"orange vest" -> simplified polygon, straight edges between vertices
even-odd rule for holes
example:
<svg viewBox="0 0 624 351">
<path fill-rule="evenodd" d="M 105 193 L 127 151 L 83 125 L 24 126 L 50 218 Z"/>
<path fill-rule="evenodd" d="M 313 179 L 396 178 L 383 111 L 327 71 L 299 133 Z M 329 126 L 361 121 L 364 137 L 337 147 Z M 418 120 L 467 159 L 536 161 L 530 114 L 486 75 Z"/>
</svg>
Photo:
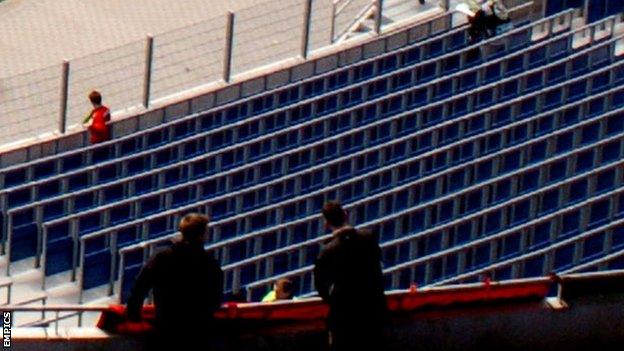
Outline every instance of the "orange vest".
<svg viewBox="0 0 624 351">
<path fill-rule="evenodd" d="M 89 128 L 90 136 L 90 141 L 92 144 L 102 142 L 110 139 L 110 134 L 109 127 L 106 123 L 110 121 L 110 112 L 108 108 L 104 106 L 99 107 L 94 109 L 91 113 L 92 118 L 92 122 Z"/>
</svg>

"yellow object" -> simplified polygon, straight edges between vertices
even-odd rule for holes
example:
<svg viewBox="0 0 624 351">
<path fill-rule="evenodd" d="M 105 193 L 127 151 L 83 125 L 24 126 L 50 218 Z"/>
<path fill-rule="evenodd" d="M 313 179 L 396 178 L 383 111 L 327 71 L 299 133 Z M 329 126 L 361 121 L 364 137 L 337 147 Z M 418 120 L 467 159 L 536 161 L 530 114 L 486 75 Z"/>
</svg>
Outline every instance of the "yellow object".
<svg viewBox="0 0 624 351">
<path fill-rule="evenodd" d="M 275 290 L 272 290 L 264 296 L 262 300 L 262 302 L 273 302 L 277 300 L 276 295 L 276 294 Z"/>
</svg>

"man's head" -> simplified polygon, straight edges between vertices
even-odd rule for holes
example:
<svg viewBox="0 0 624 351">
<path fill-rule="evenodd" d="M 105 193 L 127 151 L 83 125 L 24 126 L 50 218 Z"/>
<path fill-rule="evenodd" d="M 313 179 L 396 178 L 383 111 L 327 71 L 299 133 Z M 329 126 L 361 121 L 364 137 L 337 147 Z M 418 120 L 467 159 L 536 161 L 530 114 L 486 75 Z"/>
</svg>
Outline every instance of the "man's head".
<svg viewBox="0 0 624 351">
<path fill-rule="evenodd" d="M 347 213 L 337 201 L 329 201 L 323 206 L 322 213 L 325 220 L 325 225 L 328 229 L 333 230 L 337 229 L 345 225 L 348 217 Z"/>
<path fill-rule="evenodd" d="M 200 214 L 196 213 L 192 213 L 183 217 L 179 225 L 179 230 L 182 234 L 183 240 L 194 243 L 203 243 L 206 241 L 208 232 L 207 227 L 209 220 L 207 216 Z"/>
<path fill-rule="evenodd" d="M 102 97 L 100 93 L 97 91 L 92 91 L 89 95 L 89 99 L 93 106 L 97 106 L 101 105 L 102 101 Z"/>
<path fill-rule="evenodd" d="M 275 294 L 277 300 L 286 300 L 291 299 L 293 294 L 292 287 L 292 283 L 289 279 L 283 278 L 284 279 L 280 279 L 276 282 L 274 286 Z"/>
</svg>

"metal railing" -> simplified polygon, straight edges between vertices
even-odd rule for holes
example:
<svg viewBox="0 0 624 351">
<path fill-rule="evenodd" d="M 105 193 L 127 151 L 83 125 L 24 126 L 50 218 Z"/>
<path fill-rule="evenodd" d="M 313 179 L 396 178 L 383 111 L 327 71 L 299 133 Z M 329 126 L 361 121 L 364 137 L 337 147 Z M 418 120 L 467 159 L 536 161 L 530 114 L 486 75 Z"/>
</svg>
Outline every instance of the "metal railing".
<svg viewBox="0 0 624 351">
<path fill-rule="evenodd" d="M 331 24 L 351 15 L 350 8 L 360 0 L 350 0 L 338 9 L 328 1 L 301 0 L 288 2 L 271 0 L 252 7 L 233 12 L 166 33 L 154 35 L 146 34 L 146 39 L 128 43 L 122 46 L 79 58 L 67 59 L 57 65 L 2 79 L 4 94 L 0 99 L 0 113 L 3 117 L 3 125 L 10 127 L 0 131 L 0 138 L 2 145 L 46 134 L 62 133 L 79 128 L 81 121 L 90 108 L 85 95 L 94 88 L 102 92 L 106 103 L 116 111 L 138 112 L 148 108 L 165 97 L 213 82 L 229 82 L 233 76 L 270 64 L 293 58 L 306 58 L 309 52 L 331 44 Z M 363 0 L 368 4 L 372 0 Z"/>
</svg>

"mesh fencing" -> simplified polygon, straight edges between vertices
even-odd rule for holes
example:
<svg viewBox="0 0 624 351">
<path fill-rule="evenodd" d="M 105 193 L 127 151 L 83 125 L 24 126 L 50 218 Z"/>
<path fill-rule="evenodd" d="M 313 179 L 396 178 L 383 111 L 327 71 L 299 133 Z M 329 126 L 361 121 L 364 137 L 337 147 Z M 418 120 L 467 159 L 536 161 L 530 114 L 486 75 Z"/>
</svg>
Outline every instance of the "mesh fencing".
<svg viewBox="0 0 624 351">
<path fill-rule="evenodd" d="M 61 82 L 62 64 L 7 78 L 0 79 L 0 122 L 2 126 L 0 130 L 0 145 L 7 144 L 24 139 L 31 138 L 57 130 L 60 113 L 60 105 L 59 96 L 61 89 Z"/>
<path fill-rule="evenodd" d="M 234 25 L 232 61 L 232 73 L 236 74 L 244 72 L 256 67 L 262 66 L 298 55 L 300 52 L 303 29 L 304 1 L 289 1 L 275 0 L 242 10 L 236 14 Z"/>
<path fill-rule="evenodd" d="M 153 38 L 149 102 L 222 79 L 223 75 L 226 40 L 227 13 L 223 13 L 208 20 L 158 35 Z M 91 109 L 87 96 L 91 90 L 99 90 L 104 98 L 104 102 L 115 114 L 125 110 L 142 108 L 145 98 L 148 39 L 144 39 L 94 54 L 70 60 L 68 80 L 66 126 L 68 130 L 81 128 L 82 122 Z M 231 76 L 263 66 L 290 58 L 297 57 L 301 54 L 306 0 L 289 1 L 271 0 L 236 12 L 234 18 L 231 60 Z M 63 64 L 59 63 L 49 67 L 27 73 L 0 79 L 0 122 L 4 128 L 0 129 L 0 148 L 14 142 L 60 131 L 63 77 Z M 371 5 L 372 0 L 340 0 L 334 6 L 334 0 L 312 0 L 311 5 L 308 51 L 313 51 L 331 44 L 331 34 L 348 28 L 363 10 Z"/>
<path fill-rule="evenodd" d="M 152 84 L 152 98 L 157 99 L 213 81 L 221 78 L 225 45 L 226 25 L 226 14 L 215 18 L 154 37 Z"/>
<path fill-rule="evenodd" d="M 84 118 L 88 115 L 92 108 L 87 97 L 90 91 L 97 90 L 102 93 L 105 104 L 113 111 L 117 111 L 141 104 L 143 92 L 143 79 L 145 71 L 145 40 L 137 41 L 109 50 L 96 54 L 72 60 L 70 64 L 67 119 L 67 124 L 70 128 L 81 124 Z"/>
</svg>

